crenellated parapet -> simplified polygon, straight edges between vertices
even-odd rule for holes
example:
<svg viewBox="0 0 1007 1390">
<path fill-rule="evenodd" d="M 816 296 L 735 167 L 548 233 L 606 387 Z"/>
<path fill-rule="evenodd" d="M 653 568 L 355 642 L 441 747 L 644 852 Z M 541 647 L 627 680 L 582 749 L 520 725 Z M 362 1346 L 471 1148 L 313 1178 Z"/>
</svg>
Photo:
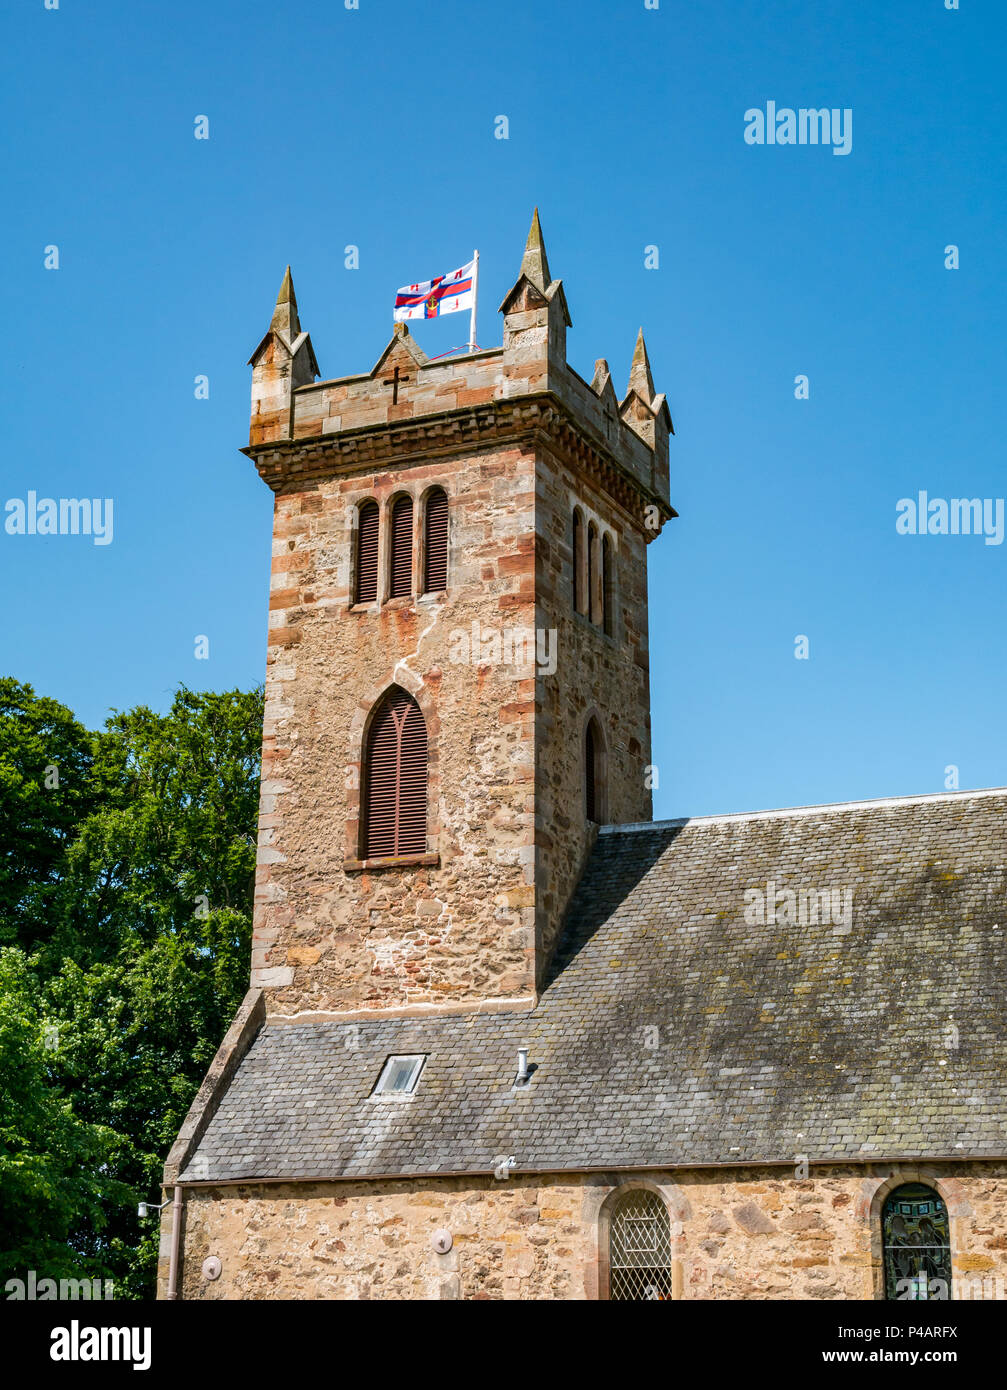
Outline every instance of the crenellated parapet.
<svg viewBox="0 0 1007 1390">
<path fill-rule="evenodd" d="M 396 324 L 391 339 L 369 372 L 329 380 L 315 380 L 318 371 L 308 335 L 301 331 L 288 267 L 270 328 L 253 355 L 252 417 L 248 452 L 265 480 L 278 492 L 297 480 L 407 460 L 417 451 L 430 456 L 550 431 L 579 434 L 579 450 L 597 480 L 634 515 L 648 509 L 651 538 L 675 512 L 670 503 L 668 446 L 673 427 L 665 396 L 655 392 L 642 331 L 638 336 L 626 394 L 619 401 L 606 360 L 600 359 L 589 384 L 566 361 L 566 332 L 571 320 L 562 281 L 551 278 L 539 217 L 536 209 L 516 282 L 501 303 L 503 347 L 430 361 L 404 324 Z"/>
</svg>

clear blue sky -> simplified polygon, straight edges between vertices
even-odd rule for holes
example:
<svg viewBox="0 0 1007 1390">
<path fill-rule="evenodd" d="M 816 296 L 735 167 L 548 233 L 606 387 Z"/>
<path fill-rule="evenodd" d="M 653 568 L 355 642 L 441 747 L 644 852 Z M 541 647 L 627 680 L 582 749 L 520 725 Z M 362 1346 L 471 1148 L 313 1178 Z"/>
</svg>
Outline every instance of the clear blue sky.
<svg viewBox="0 0 1007 1390">
<path fill-rule="evenodd" d="M 669 816 L 943 790 L 945 766 L 958 765 L 962 787 L 1007 784 L 1005 720 L 1007 549 L 973 537 L 897 536 L 895 502 L 924 488 L 934 497 L 1004 497 L 1006 20 L 1002 0 L 813 4 L 799 0 L 665 0 L 652 12 L 639 0 L 508 0 L 507 4 L 362 0 L 356 12 L 335 0 L 136 3 L 28 0 L 6 11 L 4 499 L 28 494 L 114 498 L 115 541 L 0 535 L 4 670 L 69 704 L 90 725 L 140 701 L 164 708 L 178 682 L 216 690 L 262 679 L 272 497 L 238 449 L 248 439 L 249 355 L 265 329 L 286 262 L 325 377 L 370 368 L 388 337 L 393 290 L 482 254 L 480 341 L 500 341 L 496 306 L 515 277 L 532 207 L 540 204 L 552 272 L 564 280 L 573 318 L 569 357 L 584 376 L 605 355 L 622 390 L 638 324 L 644 324 L 656 380 L 673 409 L 672 497 L 681 515 L 650 550 L 656 814 Z M 744 112 L 766 105 L 853 108 L 853 152 L 745 144 Z M 431 354 L 465 340 L 459 314 L 415 331 Z M 345 244 L 360 246 L 360 270 L 343 269 Z M 193 399 L 195 374 L 210 376 L 210 400 Z M 59 245 L 61 269 L 43 269 L 43 247 Z M 944 269 L 946 244 L 960 245 L 961 269 Z M 195 635 L 210 637 L 210 660 L 194 660 Z M 809 375 L 810 400 L 794 400 L 796 374 Z M 660 247 L 660 270 L 644 270 L 646 245 Z M 193 139 L 195 116 L 209 117 L 210 140 Z M 810 638 L 810 660 L 794 660 L 796 635 Z M 497 115 L 509 116 L 510 140 L 493 138 Z"/>
</svg>

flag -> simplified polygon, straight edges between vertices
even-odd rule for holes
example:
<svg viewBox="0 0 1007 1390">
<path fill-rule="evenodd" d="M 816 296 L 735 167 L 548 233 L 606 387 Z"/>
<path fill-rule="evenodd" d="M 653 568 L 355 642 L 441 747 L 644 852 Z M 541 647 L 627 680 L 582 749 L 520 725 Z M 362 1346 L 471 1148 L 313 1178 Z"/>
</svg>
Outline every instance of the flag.
<svg viewBox="0 0 1007 1390">
<path fill-rule="evenodd" d="M 404 286 L 397 291 L 393 319 L 397 322 L 420 318 L 431 318 L 472 308 L 474 299 L 474 274 L 475 260 L 446 275 L 436 277 L 430 281 Z"/>
</svg>

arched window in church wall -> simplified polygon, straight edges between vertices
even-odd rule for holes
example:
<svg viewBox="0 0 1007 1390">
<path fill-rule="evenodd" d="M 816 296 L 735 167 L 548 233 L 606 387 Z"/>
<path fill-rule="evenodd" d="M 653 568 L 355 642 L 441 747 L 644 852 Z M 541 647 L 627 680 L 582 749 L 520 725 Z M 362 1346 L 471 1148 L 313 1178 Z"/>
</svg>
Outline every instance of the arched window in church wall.
<svg viewBox="0 0 1007 1390">
<path fill-rule="evenodd" d="M 607 789 L 606 785 L 607 767 L 606 751 L 601 729 L 596 718 L 592 716 L 587 723 L 584 736 L 584 763 L 585 817 L 589 821 L 603 824 L 607 816 Z"/>
<path fill-rule="evenodd" d="M 377 597 L 378 567 L 379 511 L 376 502 L 368 501 L 359 508 L 357 519 L 356 548 L 355 603 L 373 603 Z"/>
<path fill-rule="evenodd" d="M 575 612 L 583 614 L 587 612 L 587 563 L 583 515 L 579 508 L 575 508 L 573 515 L 573 568 L 572 583 L 574 607 Z"/>
<path fill-rule="evenodd" d="M 608 534 L 603 537 L 601 554 L 602 582 L 602 605 L 603 629 L 606 635 L 614 636 L 615 581 L 614 568 L 614 550 Z"/>
<path fill-rule="evenodd" d="M 426 853 L 428 750 L 426 724 L 416 701 L 400 687 L 393 687 L 383 698 L 373 717 L 367 734 L 363 782 L 363 841 L 360 855 L 364 860 Z"/>
<path fill-rule="evenodd" d="M 946 1205 L 938 1193 L 924 1184 L 914 1182 L 900 1185 L 887 1195 L 882 1212 L 885 1300 L 946 1300 L 951 1298 L 952 1277 L 949 1220 Z"/>
<path fill-rule="evenodd" d="M 609 1298 L 613 1301 L 666 1301 L 672 1298 L 671 1231 L 669 1214 L 664 1202 L 656 1192 L 643 1188 L 629 1190 L 620 1197 L 612 1210 L 609 1229 Z"/>
<path fill-rule="evenodd" d="M 587 576 L 585 613 L 593 623 L 597 623 L 600 616 L 600 606 L 598 593 L 600 560 L 599 537 L 596 525 L 592 522 L 588 524 L 587 539 Z"/>
<path fill-rule="evenodd" d="M 424 593 L 436 593 L 447 589 L 448 539 L 448 499 L 443 489 L 435 488 L 428 495 L 425 503 L 424 526 Z"/>
<path fill-rule="evenodd" d="M 409 597 L 413 591 L 412 563 L 413 545 L 413 502 L 410 496 L 400 496 L 393 505 L 391 517 L 391 537 L 389 567 L 389 598 Z"/>
</svg>

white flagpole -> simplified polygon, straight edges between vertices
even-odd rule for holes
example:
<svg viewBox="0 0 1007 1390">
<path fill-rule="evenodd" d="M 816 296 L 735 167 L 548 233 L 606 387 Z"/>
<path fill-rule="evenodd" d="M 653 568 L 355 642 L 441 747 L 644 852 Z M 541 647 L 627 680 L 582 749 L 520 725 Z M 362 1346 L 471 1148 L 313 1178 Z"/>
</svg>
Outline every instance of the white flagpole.
<svg viewBox="0 0 1007 1390">
<path fill-rule="evenodd" d="M 473 296 L 470 323 L 470 333 L 469 350 L 473 353 L 476 349 L 476 329 L 478 284 L 479 252 L 475 249 L 472 282 L 472 290 Z"/>
</svg>

